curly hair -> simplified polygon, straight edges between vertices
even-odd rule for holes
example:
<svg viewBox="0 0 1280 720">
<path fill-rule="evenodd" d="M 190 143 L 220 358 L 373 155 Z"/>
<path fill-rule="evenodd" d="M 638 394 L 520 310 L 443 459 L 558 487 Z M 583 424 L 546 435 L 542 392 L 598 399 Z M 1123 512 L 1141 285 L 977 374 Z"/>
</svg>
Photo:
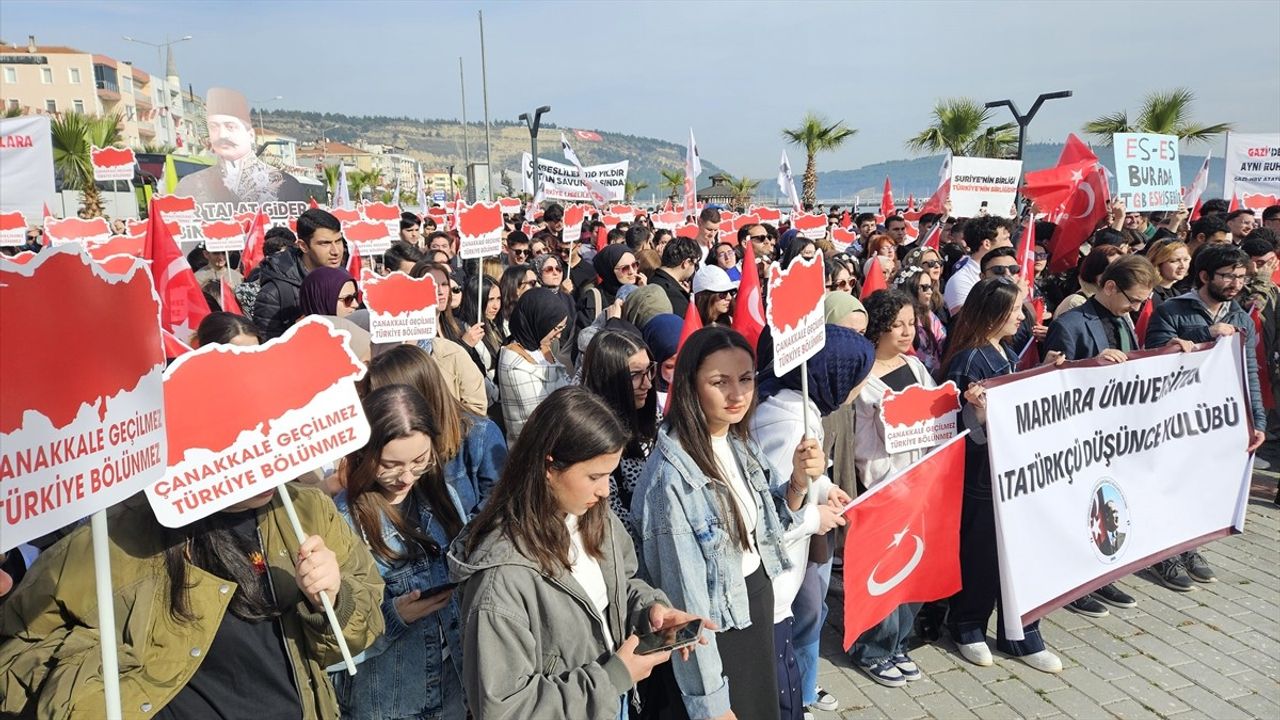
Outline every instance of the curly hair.
<svg viewBox="0 0 1280 720">
<path fill-rule="evenodd" d="M 909 294 L 897 289 L 878 290 L 871 294 L 864 302 L 868 319 L 867 327 L 863 335 L 874 344 L 878 344 L 880 336 L 892 327 L 903 307 L 912 307 L 915 311 L 915 302 Z"/>
</svg>

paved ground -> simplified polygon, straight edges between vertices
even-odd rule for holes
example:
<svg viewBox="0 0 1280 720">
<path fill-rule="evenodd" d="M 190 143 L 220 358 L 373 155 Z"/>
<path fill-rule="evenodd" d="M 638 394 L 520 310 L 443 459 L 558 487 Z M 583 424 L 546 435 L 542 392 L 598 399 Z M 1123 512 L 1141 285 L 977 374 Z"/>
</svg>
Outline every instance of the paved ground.
<svg viewBox="0 0 1280 720">
<path fill-rule="evenodd" d="M 1221 580 L 1190 593 L 1171 592 L 1143 573 L 1120 582 L 1140 603 L 1132 611 L 1110 608 L 1111 616 L 1095 620 L 1063 610 L 1051 614 L 1041 625 L 1046 644 L 1062 658 L 1065 669 L 1060 675 L 1045 674 L 997 653 L 994 667 L 979 668 L 962 660 L 949 640 L 912 652 L 926 677 L 899 690 L 878 686 L 857 670 L 841 652 L 839 631 L 829 626 L 823 637 L 820 684 L 842 701 L 839 712 L 816 712 L 816 719 L 889 718 L 893 720 L 972 718 L 1171 718 L 1175 720 L 1250 718 L 1280 719 L 1280 509 L 1275 504 L 1277 473 L 1260 471 L 1256 473 L 1245 533 L 1216 541 L 1202 551 Z"/>
</svg>

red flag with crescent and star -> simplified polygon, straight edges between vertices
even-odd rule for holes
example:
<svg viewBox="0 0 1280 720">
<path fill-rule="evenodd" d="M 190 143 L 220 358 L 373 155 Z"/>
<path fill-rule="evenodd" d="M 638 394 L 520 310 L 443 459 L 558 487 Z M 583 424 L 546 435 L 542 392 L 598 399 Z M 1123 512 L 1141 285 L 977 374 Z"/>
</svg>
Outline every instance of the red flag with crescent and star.
<svg viewBox="0 0 1280 720">
<path fill-rule="evenodd" d="M 960 589 L 959 533 L 962 499 L 966 431 L 940 446 L 894 477 L 879 484 L 853 501 L 844 513 L 848 523 L 844 562 L 844 647 L 848 649 L 864 631 L 877 624 L 903 603 L 932 601 L 952 595 Z"/>
</svg>

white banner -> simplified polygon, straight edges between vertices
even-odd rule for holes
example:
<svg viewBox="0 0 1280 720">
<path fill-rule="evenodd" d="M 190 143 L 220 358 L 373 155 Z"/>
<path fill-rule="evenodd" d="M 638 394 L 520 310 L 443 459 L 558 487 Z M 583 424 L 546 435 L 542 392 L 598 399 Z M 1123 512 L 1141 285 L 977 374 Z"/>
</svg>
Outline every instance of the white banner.
<svg viewBox="0 0 1280 720">
<path fill-rule="evenodd" d="M 1252 462 L 1246 450 L 1250 434 L 1250 406 L 1244 387 L 1243 359 L 1238 335 L 1192 353 L 1162 353 L 1114 364 L 1086 361 L 1024 374 L 987 386 L 987 426 L 1006 636 L 1020 640 L 1024 625 L 1086 593 L 1216 537 L 1242 531 Z"/>
<path fill-rule="evenodd" d="M 1113 137 L 1117 184 L 1117 197 L 1124 202 L 1127 210 L 1133 212 L 1177 210 L 1181 202 L 1181 182 L 1178 136 L 1146 133 L 1115 133 Z"/>
<path fill-rule="evenodd" d="M 986 215 L 1012 218 L 1014 202 L 1021 174 L 1022 162 L 1018 160 L 1010 160 L 956 156 L 952 159 L 950 197 L 952 204 L 951 215 L 955 217 L 975 217 Z"/>
<path fill-rule="evenodd" d="M 541 183 L 543 187 L 543 198 L 549 200 L 571 200 L 591 202 L 592 198 L 576 167 L 567 164 L 557 163 L 539 156 L 538 163 Z M 614 163 L 586 166 L 582 168 L 587 178 L 597 182 L 609 191 L 608 201 L 619 202 L 624 200 L 624 187 L 629 165 L 628 161 Z M 533 194 L 532 159 L 530 153 L 522 153 L 522 192 Z"/>
<path fill-rule="evenodd" d="M 0 189 L 0 212 L 21 211 L 29 222 L 43 217 L 43 210 L 46 205 L 51 209 L 60 207 L 55 187 L 53 163 L 53 151 L 49 116 L 22 116 L 14 118 L 0 119 Z"/>
<path fill-rule="evenodd" d="M 1227 138 L 1225 160 L 1224 196 L 1227 200 L 1239 195 L 1241 207 L 1254 209 L 1257 214 L 1267 206 L 1280 203 L 1280 134 L 1252 134 L 1230 133 Z"/>
</svg>

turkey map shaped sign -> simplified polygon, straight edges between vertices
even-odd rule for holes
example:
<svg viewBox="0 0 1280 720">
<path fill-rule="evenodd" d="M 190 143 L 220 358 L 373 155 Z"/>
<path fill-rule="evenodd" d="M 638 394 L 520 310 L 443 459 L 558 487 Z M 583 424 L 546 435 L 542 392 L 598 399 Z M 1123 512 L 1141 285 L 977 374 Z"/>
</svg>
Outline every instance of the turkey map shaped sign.
<svg viewBox="0 0 1280 720">
<path fill-rule="evenodd" d="M 365 268 L 361 280 L 365 303 L 370 315 L 370 339 L 376 343 L 397 343 L 435 338 L 437 327 L 437 298 L 434 278 L 429 274 L 417 279 L 398 271 L 385 276 L 378 276 Z"/>
<path fill-rule="evenodd" d="M 134 179 L 135 165 L 135 157 L 133 149 L 112 147 L 102 148 L 91 146 L 90 154 L 95 182 L 128 181 Z"/>
<path fill-rule="evenodd" d="M 579 205 L 575 205 L 564 208 L 563 225 L 567 242 L 573 242 L 577 241 L 579 234 L 579 229 L 586 217 L 587 208 Z"/>
<path fill-rule="evenodd" d="M 500 204 L 480 202 L 467 206 L 461 210 L 459 219 L 460 255 L 463 259 L 473 259 L 493 256 L 501 253 L 504 224 Z"/>
<path fill-rule="evenodd" d="M 19 211 L 0 213 L 0 247 L 20 246 L 25 244 L 27 227 L 26 220 L 23 214 Z"/>
<path fill-rule="evenodd" d="M 0 355 L 0 552 L 65 526 L 127 498 L 164 475 L 166 451 L 162 387 L 165 358 L 161 345 L 160 302 L 145 261 L 119 257 L 119 273 L 104 269 L 77 246 L 49 248 L 21 263 L 0 258 L 0 335 L 8 349 Z"/>
<path fill-rule="evenodd" d="M 785 271 L 775 261 L 769 270 L 766 318 L 774 342 L 774 373 L 780 376 L 798 366 L 825 346 L 825 333 L 823 307 L 825 288 L 823 263 L 820 254 L 807 261 L 801 256 L 796 256 Z"/>
<path fill-rule="evenodd" d="M 803 237 L 813 240 L 821 240 L 827 235 L 828 220 L 826 215 L 816 214 L 797 214 L 792 219 L 792 226 Z"/>
<path fill-rule="evenodd" d="M 654 228 L 674 231 L 684 220 L 683 214 L 675 211 L 664 211 L 653 214 L 651 218 Z"/>
<path fill-rule="evenodd" d="M 399 206 L 381 202 L 366 203 L 360 210 L 365 220 L 382 223 L 387 226 L 389 234 L 393 237 L 398 238 L 401 213 Z"/>
<path fill-rule="evenodd" d="M 166 195 L 157 195 L 152 197 L 151 210 L 160 214 L 161 218 L 170 227 L 171 233 L 177 237 L 179 232 L 174 230 L 175 227 L 190 225 L 199 220 L 195 198 L 188 196 Z M 141 230 L 145 231 L 146 225 L 144 220 Z"/>
<path fill-rule="evenodd" d="M 342 222 L 344 239 L 355 245 L 361 257 L 368 257 L 385 253 L 391 246 L 397 235 L 391 233 L 387 225 L 380 221 L 357 220 L 353 222 Z"/>
<path fill-rule="evenodd" d="M 147 487 L 146 493 L 157 519 L 166 527 L 181 527 L 229 506 L 268 492 L 300 475 L 333 462 L 365 445 L 371 433 L 353 382 L 365 376 L 365 368 L 348 347 L 349 334 L 318 316 L 310 316 L 290 328 L 284 335 L 261 346 L 209 345 L 181 356 L 164 373 L 164 402 L 166 410 L 169 466 L 161 479 Z M 209 412 L 210 388 L 217 388 L 218 412 Z"/>
<path fill-rule="evenodd" d="M 925 388 L 918 384 L 909 386 L 897 393 L 887 388 L 880 403 L 880 415 L 886 449 L 890 454 L 934 447 L 954 437 L 958 431 L 958 414 L 960 410 L 959 393 L 955 382 L 949 381 L 935 388 Z"/>
<path fill-rule="evenodd" d="M 45 218 L 44 233 L 50 245 L 56 247 L 61 245 L 74 243 L 83 244 L 94 242 L 106 242 L 112 234 L 106 219 L 102 217 L 98 217 L 91 220 L 85 220 L 78 218 L 57 219 L 52 217 Z"/>
<path fill-rule="evenodd" d="M 245 246 L 245 234 L 243 226 L 234 221 L 217 221 L 203 223 L 200 228 L 204 248 L 208 251 L 222 253 L 243 251 Z"/>
</svg>

